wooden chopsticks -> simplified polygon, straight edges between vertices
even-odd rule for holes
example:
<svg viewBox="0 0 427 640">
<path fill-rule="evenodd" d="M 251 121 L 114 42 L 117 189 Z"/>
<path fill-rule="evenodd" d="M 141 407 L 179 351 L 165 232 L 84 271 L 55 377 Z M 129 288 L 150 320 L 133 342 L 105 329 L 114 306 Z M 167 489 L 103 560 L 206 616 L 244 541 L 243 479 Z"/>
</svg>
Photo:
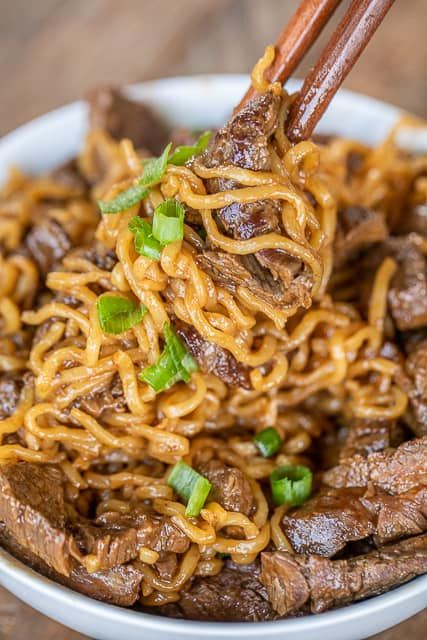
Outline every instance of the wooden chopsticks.
<svg viewBox="0 0 427 640">
<path fill-rule="evenodd" d="M 287 136 L 294 142 L 310 137 L 315 127 L 335 94 L 363 51 L 395 0 L 353 0 L 344 16 L 330 38 L 315 66 L 310 70 L 299 93 L 292 104 L 285 127 Z M 312 45 L 336 8 L 338 1 L 318 0 L 303 0 L 299 8 L 281 34 L 276 44 L 276 55 L 275 62 L 265 75 L 268 80 L 284 82 L 294 70 L 300 60 Z M 257 93 L 250 89 L 241 102 L 239 108 Z"/>
</svg>

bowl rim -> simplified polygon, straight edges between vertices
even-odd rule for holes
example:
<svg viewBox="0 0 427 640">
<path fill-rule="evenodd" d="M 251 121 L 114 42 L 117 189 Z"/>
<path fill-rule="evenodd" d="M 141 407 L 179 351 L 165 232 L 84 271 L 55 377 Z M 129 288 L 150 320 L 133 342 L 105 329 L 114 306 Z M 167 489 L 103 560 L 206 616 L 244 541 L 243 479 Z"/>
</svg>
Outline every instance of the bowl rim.
<svg viewBox="0 0 427 640">
<path fill-rule="evenodd" d="M 427 575 L 420 576 L 383 594 L 333 610 L 301 617 L 271 621 L 249 622 L 218 622 L 169 618 L 98 601 L 62 585 L 42 575 L 0 547 L 0 583 L 2 574 L 21 586 L 24 593 L 29 590 L 79 613 L 100 617 L 105 622 L 123 623 L 136 629 L 158 631 L 194 638 L 201 632 L 207 637 L 216 637 L 223 633 L 228 637 L 237 638 L 244 632 L 248 638 L 258 638 L 263 631 L 270 637 L 276 637 L 287 631 L 291 633 L 329 629 L 344 623 L 355 623 L 373 615 L 383 614 L 397 606 L 401 606 L 423 596 L 427 606 Z M 127 90 L 130 96 L 139 97 L 142 90 L 150 92 L 190 83 L 219 82 L 230 86 L 239 83 L 248 82 L 248 76 L 244 74 L 196 74 L 148 81 L 129 86 Z M 35 124 L 47 127 L 54 118 L 77 112 L 82 113 L 84 106 L 83 101 L 76 101 L 50 111 L 29 121 L 4 135 L 0 140 L 0 152 L 29 132 Z M 392 104 L 342 88 L 340 94 L 369 108 L 376 107 L 382 110 L 389 120 L 397 118 L 403 111 Z M 300 81 L 293 79 L 289 84 L 294 91 Z"/>
</svg>

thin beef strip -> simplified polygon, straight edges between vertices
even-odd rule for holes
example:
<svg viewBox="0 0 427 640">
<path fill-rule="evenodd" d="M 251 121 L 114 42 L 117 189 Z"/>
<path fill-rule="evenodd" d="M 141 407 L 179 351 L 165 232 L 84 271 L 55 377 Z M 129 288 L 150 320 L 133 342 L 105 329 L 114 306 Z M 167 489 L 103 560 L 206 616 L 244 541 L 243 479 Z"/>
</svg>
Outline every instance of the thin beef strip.
<svg viewBox="0 0 427 640">
<path fill-rule="evenodd" d="M 322 474 L 324 484 L 334 488 L 353 487 L 367 487 L 371 482 L 388 493 L 396 495 L 410 490 L 420 485 L 427 485 L 427 436 L 405 442 L 395 449 L 391 448 L 381 452 L 377 452 L 364 456 L 357 454 Z"/>
<path fill-rule="evenodd" d="M 249 371 L 246 366 L 238 362 L 234 356 L 227 350 L 213 343 L 204 340 L 194 327 L 181 321 L 175 320 L 174 324 L 179 335 L 183 340 L 187 348 L 191 354 L 197 361 L 203 373 L 213 373 L 228 385 L 241 387 L 246 389 L 250 389 Z"/>
<path fill-rule="evenodd" d="M 154 154 L 160 154 L 168 142 L 170 132 L 163 120 L 146 105 L 129 100 L 119 91 L 110 87 L 101 87 L 90 92 L 88 96 L 90 125 L 92 129 L 101 129 L 106 131 L 115 139 L 119 141 L 125 138 L 129 138 L 137 148 L 144 148 Z"/>
<path fill-rule="evenodd" d="M 244 473 L 239 469 L 235 467 L 229 467 L 219 460 L 213 459 L 207 462 L 198 464 L 197 467 L 198 471 L 210 481 L 213 487 L 212 492 L 212 498 L 220 504 L 228 511 L 233 511 L 242 513 L 249 516 L 252 511 L 254 506 L 254 499 L 250 484 Z"/>
<path fill-rule="evenodd" d="M 277 125 L 280 99 L 269 92 L 252 101 L 231 119 L 227 125 L 217 132 L 201 160 L 208 167 L 231 165 L 256 171 L 268 171 L 271 167 L 268 143 Z M 235 276 L 234 271 L 241 273 L 248 270 L 249 278 L 245 276 L 245 286 L 262 299 L 275 306 L 309 306 L 312 277 L 305 269 L 303 263 L 281 250 L 271 249 L 258 251 L 252 260 L 245 260 L 238 256 L 233 256 L 234 267 L 230 269 L 227 278 L 229 280 L 228 289 L 236 289 L 242 283 L 239 275 Z M 243 240 L 248 239 L 271 232 L 281 233 L 280 220 L 281 205 L 279 201 L 263 200 L 253 203 L 233 203 L 217 211 L 218 221 L 228 236 Z M 199 265 L 224 286 L 224 278 L 221 272 L 221 261 L 210 254 L 206 259 L 202 253 L 198 261 Z M 240 184 L 234 181 L 221 179 L 212 179 L 207 181 L 207 188 L 209 193 L 238 188 Z"/>
<path fill-rule="evenodd" d="M 60 469 L 52 465 L 40 465 L 23 462 L 6 464 L 0 468 L 0 520 L 19 544 L 37 556 L 59 573 L 69 577 L 75 560 L 82 563 L 88 555 L 94 556 L 93 565 L 99 569 L 105 570 L 138 557 L 138 551 L 143 546 L 153 545 L 160 550 L 182 552 L 188 548 L 189 540 L 172 522 L 169 517 L 160 517 L 146 507 L 127 515 L 109 514 L 94 522 L 70 522 L 67 517 L 62 474 Z"/>
<path fill-rule="evenodd" d="M 44 276 L 55 268 L 70 249 L 72 245 L 70 239 L 64 229 L 54 220 L 48 218 L 44 218 L 32 226 L 25 239 L 25 243 L 32 257 Z"/>
<path fill-rule="evenodd" d="M 410 353 L 405 362 L 404 369 L 397 377 L 397 382 L 408 395 L 409 407 L 405 418 L 416 435 L 420 436 L 427 435 L 427 340 L 422 340 L 412 348 Z"/>
<path fill-rule="evenodd" d="M 342 442 L 339 454 L 339 460 L 341 461 L 356 454 L 367 455 L 374 452 L 383 450 L 390 447 L 396 446 L 402 442 L 402 433 L 395 421 L 387 420 L 351 419 L 345 429 L 345 436 Z"/>
<path fill-rule="evenodd" d="M 351 206 L 344 209 L 338 213 L 337 222 L 337 229 L 334 241 L 334 266 L 338 267 L 352 259 L 360 252 L 373 244 L 384 241 L 389 236 L 383 213 L 359 206 Z"/>
<path fill-rule="evenodd" d="M 56 582 L 95 599 L 120 606 L 133 606 L 140 596 L 140 586 L 144 575 L 132 565 L 122 565 L 103 572 L 88 573 L 84 567 L 71 558 L 70 572 L 68 576 L 59 573 L 28 548 L 21 545 L 17 542 L 16 538 L 11 535 L 5 526 L 0 523 L 0 545 L 18 559 L 24 562 L 38 572 Z"/>
<path fill-rule="evenodd" d="M 17 374 L 5 373 L 0 376 L 0 421 L 12 415 L 18 405 L 23 384 L 22 374 L 18 375 Z"/>
<path fill-rule="evenodd" d="M 184 617 L 188 619 L 210 621 L 229 621 L 234 622 L 275 620 L 278 616 L 272 608 L 265 588 L 261 583 L 259 577 L 259 565 L 255 563 L 248 565 L 234 565 L 224 568 L 218 575 L 211 577 L 197 577 L 193 582 L 189 590 L 182 593 L 181 598 L 176 605 L 162 607 L 162 613 L 171 617 Z"/>
<path fill-rule="evenodd" d="M 427 572 L 427 535 L 421 535 L 367 554 L 347 559 L 331 560 L 317 556 L 293 555 L 286 552 L 263 552 L 261 558 L 262 567 L 261 581 L 266 586 L 271 604 L 280 616 L 294 614 L 309 605 L 311 613 L 317 613 L 382 593 L 417 576 Z"/>
</svg>

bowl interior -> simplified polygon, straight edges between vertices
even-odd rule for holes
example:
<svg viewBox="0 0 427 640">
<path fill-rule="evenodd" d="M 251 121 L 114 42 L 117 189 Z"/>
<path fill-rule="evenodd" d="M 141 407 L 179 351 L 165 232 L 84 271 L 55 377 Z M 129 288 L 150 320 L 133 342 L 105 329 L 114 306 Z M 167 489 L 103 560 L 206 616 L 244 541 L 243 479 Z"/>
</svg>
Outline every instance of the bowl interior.
<svg viewBox="0 0 427 640">
<path fill-rule="evenodd" d="M 0 549 L 0 583 L 20 598 L 47 615 L 81 632 L 101 640 L 119 640 L 189 638 L 208 638 L 225 640 L 238 637 L 259 638 L 261 634 L 267 638 L 285 637 L 289 640 L 328 640 L 333 637 L 343 640 L 357 640 L 387 628 L 416 613 L 427 605 L 427 575 L 381 596 L 344 608 L 315 616 L 268 623 L 207 623 L 173 620 L 127 610 L 97 602 L 67 589 L 42 577 Z M 248 85 L 248 77 L 241 75 L 215 75 L 164 79 L 131 87 L 127 90 L 132 97 L 146 101 L 162 112 L 171 123 L 196 128 L 218 127 L 224 122 Z M 80 149 L 87 125 L 85 103 L 77 102 L 54 111 L 19 128 L 0 141 L 0 183 L 4 180 L 11 165 L 17 165 L 27 172 L 36 173 L 47 171 L 75 155 Z M 399 109 L 370 98 L 342 90 L 334 99 L 318 128 L 318 132 L 333 133 L 374 144 L 384 138 L 399 116 Z M 294 91 L 300 83 L 293 80 L 288 83 L 289 90 Z"/>
</svg>

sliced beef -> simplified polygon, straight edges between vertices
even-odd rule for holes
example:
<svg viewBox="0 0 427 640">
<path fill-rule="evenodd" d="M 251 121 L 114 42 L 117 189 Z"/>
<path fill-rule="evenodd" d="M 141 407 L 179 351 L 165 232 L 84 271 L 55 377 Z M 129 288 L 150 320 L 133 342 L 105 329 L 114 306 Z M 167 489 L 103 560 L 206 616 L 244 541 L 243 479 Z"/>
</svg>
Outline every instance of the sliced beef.
<svg viewBox="0 0 427 640">
<path fill-rule="evenodd" d="M 68 188 L 77 194 L 84 194 L 87 190 L 87 184 L 78 167 L 77 161 L 73 159 L 69 161 L 53 170 L 50 175 L 56 183 Z"/>
<path fill-rule="evenodd" d="M 95 241 L 92 246 L 88 249 L 84 250 L 83 256 L 97 267 L 102 270 L 109 271 L 111 272 L 117 263 L 117 257 L 114 250 L 108 248 L 100 242 Z"/>
<path fill-rule="evenodd" d="M 83 563 L 88 555 L 92 556 L 92 565 L 97 570 L 106 570 L 137 558 L 139 549 L 143 546 L 150 546 L 160 551 L 186 552 L 190 542 L 183 532 L 174 525 L 170 518 L 159 516 L 146 506 L 127 515 L 113 513 L 104 515 L 96 521 L 69 522 L 65 505 L 63 479 L 60 469 L 52 465 L 40 465 L 23 462 L 6 464 L 0 468 L 0 520 L 19 544 L 41 559 L 59 573 L 69 576 L 75 561 Z"/>
<path fill-rule="evenodd" d="M 225 278 L 220 264 L 222 256 L 218 261 L 213 252 L 202 256 L 199 265 L 211 274 L 214 279 L 230 289 L 236 288 L 236 282 L 243 279 L 246 286 L 258 297 L 275 306 L 309 306 L 312 277 L 301 262 L 280 250 L 272 249 L 258 251 L 251 260 L 233 255 L 235 266 L 229 270 L 229 275 Z M 231 165 L 256 171 L 268 171 L 271 167 L 271 162 L 268 143 L 277 125 L 280 98 L 269 92 L 253 100 L 230 120 L 226 126 L 217 132 L 201 160 L 209 167 Z M 237 239 L 245 240 L 271 232 L 282 233 L 280 222 L 281 202 L 272 200 L 264 200 L 253 203 L 233 203 L 217 211 L 218 221 L 226 234 Z M 211 179 L 207 181 L 208 193 L 239 188 L 240 184 L 234 181 L 222 179 Z M 244 276 L 232 276 L 235 269 Z M 224 283 L 226 279 L 230 280 L 229 284 Z"/>
<path fill-rule="evenodd" d="M 65 255 L 71 248 L 71 243 L 67 234 L 61 226 L 54 220 L 48 218 L 44 218 L 38 222 L 31 228 L 26 237 L 25 242 L 30 253 L 43 275 L 45 275 L 54 269 L 60 262 Z"/>
<path fill-rule="evenodd" d="M 376 211 L 360 206 L 351 206 L 344 209 L 338 213 L 336 235 L 334 241 L 334 266 L 338 267 L 353 258 L 361 251 L 373 244 L 384 241 L 388 235 L 387 227 L 382 212 Z"/>
<path fill-rule="evenodd" d="M 18 405 L 23 384 L 22 375 L 10 374 L 7 373 L 0 376 L 0 421 L 12 415 Z"/>
<path fill-rule="evenodd" d="M 160 117 L 150 108 L 146 105 L 129 100 L 119 91 L 110 87 L 101 87 L 90 92 L 88 98 L 90 113 L 90 125 L 92 129 L 101 129 L 106 131 L 114 138 L 119 141 L 125 138 L 131 139 L 136 148 L 144 148 L 155 154 L 160 154 L 168 142 L 169 134 L 169 129 Z"/>
<path fill-rule="evenodd" d="M 398 329 L 402 330 L 419 328 L 427 325 L 427 264 L 426 259 L 418 247 L 408 238 L 394 238 L 387 241 L 388 249 L 398 264 L 398 269 L 392 280 L 388 295 L 388 299 L 392 315 Z"/>
<path fill-rule="evenodd" d="M 312 613 L 317 613 L 384 592 L 417 576 L 427 572 L 427 535 L 415 537 L 367 554 L 348 559 L 332 560 L 316 556 L 292 555 L 286 552 L 263 552 L 261 559 L 262 564 L 261 581 L 266 587 L 273 607 L 281 616 L 295 614 L 308 604 Z"/>
<path fill-rule="evenodd" d="M 196 359 L 203 373 L 213 373 L 228 385 L 241 387 L 246 389 L 250 389 L 249 372 L 248 367 L 238 362 L 234 356 L 227 350 L 215 344 L 204 340 L 194 327 L 183 322 L 175 321 L 177 332 L 184 342 L 191 355 Z"/>
<path fill-rule="evenodd" d="M 375 521 L 371 514 L 361 502 L 360 499 L 363 492 L 357 489 L 343 489 L 339 490 L 327 490 L 307 501 L 304 505 L 285 514 L 282 520 L 282 527 L 292 546 L 297 553 L 317 554 L 322 556 L 331 557 L 335 555 L 351 541 L 360 540 L 375 533 Z"/>
<path fill-rule="evenodd" d="M 197 465 L 198 471 L 210 481 L 213 487 L 212 492 L 212 498 L 220 504 L 228 511 L 233 511 L 242 513 L 249 516 L 252 511 L 254 506 L 254 499 L 250 484 L 244 473 L 239 469 L 235 467 L 229 467 L 219 460 L 213 459 L 207 462 Z"/>
<path fill-rule="evenodd" d="M 97 419 L 101 417 L 104 412 L 109 411 L 116 413 L 124 413 L 127 409 L 127 405 L 120 379 L 117 376 L 113 381 L 109 381 L 97 388 L 96 392 L 90 392 L 84 395 L 77 397 L 71 404 L 72 407 L 80 409 L 89 414 Z"/>
<path fill-rule="evenodd" d="M 339 465 L 323 473 L 323 482 L 327 485 L 334 488 L 353 487 L 367 487 L 368 483 L 372 483 L 390 494 L 399 494 L 410 490 L 420 485 L 427 485 L 427 436 L 405 442 L 395 449 L 391 448 L 381 452 L 377 452 L 364 456 L 357 454 L 343 462 Z"/>
<path fill-rule="evenodd" d="M 119 566 L 104 572 L 88 573 L 85 568 L 72 559 L 69 576 L 58 573 L 48 564 L 26 547 L 20 545 L 8 531 L 5 526 L 0 523 L 0 545 L 17 558 L 47 577 L 65 586 L 95 599 L 120 606 L 133 606 L 140 596 L 140 587 L 143 576 L 141 572 L 131 565 Z"/>
<path fill-rule="evenodd" d="M 180 600 L 174 608 L 166 607 L 163 612 L 174 617 L 183 617 L 194 620 L 215 621 L 229 621 L 233 622 L 246 621 L 259 621 L 272 620 L 278 617 L 271 606 L 266 591 L 259 578 L 259 565 L 255 564 L 226 567 L 217 576 L 196 578 L 188 591 L 183 592 Z"/>
<path fill-rule="evenodd" d="M 405 363 L 404 372 L 397 379 L 398 383 L 408 395 L 409 405 L 409 409 L 407 413 L 407 419 L 414 432 L 419 436 L 427 435 L 427 340 L 422 340 L 413 347 Z"/>
<path fill-rule="evenodd" d="M 393 446 L 397 446 L 403 440 L 401 430 L 397 425 L 395 421 L 386 420 L 354 419 L 349 421 L 348 425 L 345 429 L 345 437 L 342 443 L 339 455 L 340 461 L 350 457 L 356 454 L 367 455 L 374 452 L 383 450 Z"/>
</svg>

